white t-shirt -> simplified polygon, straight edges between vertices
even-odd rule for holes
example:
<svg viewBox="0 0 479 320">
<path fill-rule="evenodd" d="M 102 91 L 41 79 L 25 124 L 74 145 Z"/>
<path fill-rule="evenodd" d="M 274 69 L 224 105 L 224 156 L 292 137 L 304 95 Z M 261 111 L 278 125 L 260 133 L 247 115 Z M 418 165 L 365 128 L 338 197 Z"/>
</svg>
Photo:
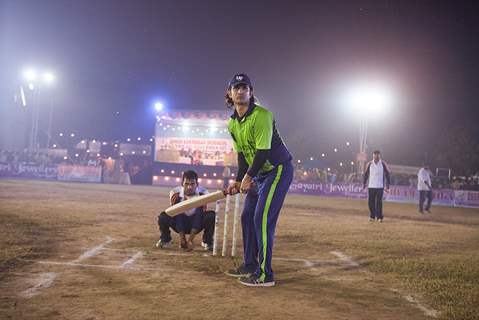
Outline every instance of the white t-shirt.
<svg viewBox="0 0 479 320">
<path fill-rule="evenodd" d="M 376 163 L 373 161 L 370 162 L 368 188 L 384 188 L 384 171 L 383 164 L 381 160 L 380 160 Z"/>
<path fill-rule="evenodd" d="M 420 191 L 429 191 L 430 189 L 426 183 L 427 181 L 430 186 L 431 184 L 430 172 L 424 168 L 421 168 L 418 173 L 417 175 L 418 179 L 417 189 Z"/>
<path fill-rule="evenodd" d="M 172 189 L 169 194 L 169 198 L 171 199 L 171 198 L 175 193 L 179 193 L 180 195 L 181 201 L 184 201 L 184 188 L 183 186 L 179 186 Z M 195 195 L 195 196 L 199 196 L 200 194 L 204 195 L 209 193 L 207 189 L 203 187 L 199 186 L 196 188 Z M 185 212 L 186 215 L 189 216 L 193 215 L 195 213 L 196 209 L 196 207 Z"/>
</svg>

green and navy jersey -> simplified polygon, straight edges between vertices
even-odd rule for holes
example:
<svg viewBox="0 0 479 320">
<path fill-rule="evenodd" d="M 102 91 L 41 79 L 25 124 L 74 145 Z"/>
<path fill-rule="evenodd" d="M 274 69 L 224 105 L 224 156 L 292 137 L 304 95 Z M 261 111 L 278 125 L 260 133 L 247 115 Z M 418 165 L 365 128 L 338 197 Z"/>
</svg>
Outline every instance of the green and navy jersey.
<svg viewBox="0 0 479 320">
<path fill-rule="evenodd" d="M 257 150 L 270 150 L 268 159 L 260 170 L 260 173 L 268 172 L 278 165 L 291 160 L 292 156 L 286 147 L 275 126 L 275 122 L 272 112 L 257 104 L 251 103 L 247 111 L 244 116 L 240 118 L 236 110 L 229 120 L 228 125 L 228 129 L 233 139 L 234 150 L 239 153 L 243 153 L 247 163 L 251 166 L 255 157 Z"/>
</svg>

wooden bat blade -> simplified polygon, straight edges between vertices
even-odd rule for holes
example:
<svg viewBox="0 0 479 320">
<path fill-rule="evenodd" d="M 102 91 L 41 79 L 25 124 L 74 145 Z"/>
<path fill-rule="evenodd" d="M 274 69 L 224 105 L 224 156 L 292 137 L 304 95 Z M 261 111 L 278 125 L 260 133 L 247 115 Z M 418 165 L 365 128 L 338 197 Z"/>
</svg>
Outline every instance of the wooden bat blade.
<svg viewBox="0 0 479 320">
<path fill-rule="evenodd" d="M 172 217 L 185 212 L 191 209 L 200 207 L 206 204 L 220 200 L 226 197 L 225 192 L 220 190 L 219 191 L 191 198 L 169 207 L 163 212 Z"/>
</svg>

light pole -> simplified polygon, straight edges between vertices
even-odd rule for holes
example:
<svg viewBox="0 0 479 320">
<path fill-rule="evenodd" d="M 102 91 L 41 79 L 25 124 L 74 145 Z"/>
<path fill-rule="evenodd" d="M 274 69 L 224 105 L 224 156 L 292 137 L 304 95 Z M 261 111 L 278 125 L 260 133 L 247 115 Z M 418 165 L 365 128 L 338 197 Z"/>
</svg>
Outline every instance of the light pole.
<svg viewBox="0 0 479 320">
<path fill-rule="evenodd" d="M 31 102 L 32 110 L 32 123 L 29 142 L 29 150 L 37 150 L 39 146 L 38 141 L 38 134 L 40 114 L 40 93 L 42 89 L 42 85 L 46 85 L 48 86 L 52 85 L 55 80 L 55 76 L 50 72 L 45 72 L 40 76 L 34 69 L 28 69 L 23 72 L 23 78 L 29 82 L 28 86 L 32 93 L 32 104 Z M 47 138 L 47 148 L 49 147 L 51 132 L 53 109 L 53 101 L 51 97 L 50 102 L 50 110 L 48 127 Z"/>
<path fill-rule="evenodd" d="M 361 119 L 360 117 L 359 132 L 359 152 L 357 156 L 358 164 L 358 173 L 362 173 L 363 170 L 367 159 L 367 143 L 368 123 L 367 118 L 363 117 Z"/>
<path fill-rule="evenodd" d="M 372 84 L 359 86 L 349 92 L 347 96 L 347 103 L 349 108 L 352 113 L 359 121 L 359 153 L 357 154 L 358 168 L 358 173 L 362 173 L 367 159 L 367 150 L 368 146 L 367 142 L 368 138 L 368 126 L 369 120 L 383 115 L 390 107 L 392 103 L 392 98 L 389 90 L 379 85 Z"/>
<path fill-rule="evenodd" d="M 48 150 L 50 143 L 52 126 L 53 116 L 53 97 L 51 94 L 49 100 L 50 104 L 49 117 L 47 133 L 47 140 L 46 147 Z M 55 76 L 50 72 L 46 72 L 43 77 L 43 81 L 49 86 L 53 84 L 55 80 Z"/>
</svg>

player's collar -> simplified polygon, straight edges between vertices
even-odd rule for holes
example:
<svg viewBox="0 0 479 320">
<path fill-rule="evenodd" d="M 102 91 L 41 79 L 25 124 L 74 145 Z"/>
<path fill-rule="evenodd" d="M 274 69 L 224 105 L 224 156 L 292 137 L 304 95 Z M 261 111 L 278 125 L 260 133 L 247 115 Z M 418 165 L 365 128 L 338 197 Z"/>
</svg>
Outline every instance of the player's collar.
<svg viewBox="0 0 479 320">
<path fill-rule="evenodd" d="M 253 111 L 256 106 L 257 105 L 253 102 L 250 102 L 247 112 L 241 117 L 240 118 L 235 108 L 233 115 L 230 117 L 233 119 L 237 119 L 241 122 L 249 116 Z"/>
</svg>

